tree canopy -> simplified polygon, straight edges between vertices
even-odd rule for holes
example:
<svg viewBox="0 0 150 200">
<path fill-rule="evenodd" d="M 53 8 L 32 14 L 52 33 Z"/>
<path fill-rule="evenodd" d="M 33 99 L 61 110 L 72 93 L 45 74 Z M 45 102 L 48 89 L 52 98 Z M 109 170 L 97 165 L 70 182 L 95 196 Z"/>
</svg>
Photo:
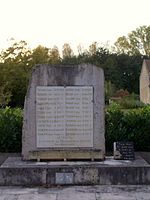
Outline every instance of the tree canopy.
<svg viewBox="0 0 150 200">
<path fill-rule="evenodd" d="M 0 61 L 1 59 L 0 68 L 0 107 L 5 106 L 8 104 L 12 106 L 23 106 L 28 83 L 30 76 L 32 68 L 37 64 L 45 63 L 52 64 L 71 64 L 90 63 L 98 66 L 104 69 L 106 84 L 105 83 L 106 93 L 108 96 L 113 95 L 114 89 L 119 90 L 121 89 L 126 90 L 131 93 L 133 92 L 137 94 L 139 93 L 139 79 L 140 71 L 143 59 L 143 55 L 150 59 L 150 26 L 142 26 L 133 31 L 126 36 L 120 37 L 115 44 L 115 51 L 110 50 L 108 47 L 104 47 L 100 46 L 97 42 L 93 42 L 88 49 L 84 49 L 80 44 L 78 47 L 78 55 L 75 55 L 70 45 L 71 44 L 66 43 L 63 45 L 61 54 L 57 46 L 50 48 L 40 45 L 33 49 L 30 49 L 25 41 L 15 42 L 9 47 L 0 53 Z"/>
<path fill-rule="evenodd" d="M 127 36 L 122 36 L 118 38 L 115 44 L 118 53 L 123 53 L 131 55 L 142 55 L 150 57 L 150 26 L 141 26 L 135 30 L 131 31 Z"/>
</svg>

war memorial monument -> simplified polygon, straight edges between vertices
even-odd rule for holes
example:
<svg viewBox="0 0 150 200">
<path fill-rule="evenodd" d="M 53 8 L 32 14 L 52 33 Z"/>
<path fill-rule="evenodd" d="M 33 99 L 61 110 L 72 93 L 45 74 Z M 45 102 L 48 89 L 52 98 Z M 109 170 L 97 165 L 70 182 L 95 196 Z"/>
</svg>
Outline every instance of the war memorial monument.
<svg viewBox="0 0 150 200">
<path fill-rule="evenodd" d="M 26 97 L 24 111 L 23 139 L 22 140 L 22 154 L 24 160 L 31 160 L 33 159 L 40 160 L 44 159 L 49 160 L 63 160 L 74 159 L 81 160 L 79 159 L 103 160 L 105 153 L 104 122 L 104 75 L 102 69 L 92 65 L 84 65 L 72 66 L 60 66 L 40 65 L 35 68 L 32 74 Z"/>
</svg>

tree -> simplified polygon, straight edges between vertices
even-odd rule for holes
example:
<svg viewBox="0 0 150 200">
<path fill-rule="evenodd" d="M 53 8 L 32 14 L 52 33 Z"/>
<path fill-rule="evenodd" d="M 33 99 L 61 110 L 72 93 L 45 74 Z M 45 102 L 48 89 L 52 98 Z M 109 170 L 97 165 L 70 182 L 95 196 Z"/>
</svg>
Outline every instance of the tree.
<svg viewBox="0 0 150 200">
<path fill-rule="evenodd" d="M 119 37 L 116 42 L 115 45 L 116 49 L 118 53 L 123 53 L 131 55 L 144 55 L 148 57 L 150 57 L 150 26 L 141 26 L 135 30 L 131 32 L 126 36 Z"/>
<path fill-rule="evenodd" d="M 97 42 L 93 42 L 89 47 L 89 53 L 91 56 L 96 54 L 96 53 L 98 49 L 98 43 Z"/>
<path fill-rule="evenodd" d="M 63 59 L 65 59 L 73 57 L 74 55 L 73 51 L 68 43 L 65 43 L 63 46 L 62 51 L 62 55 Z"/>
<path fill-rule="evenodd" d="M 94 44 L 90 45 L 87 59 L 85 60 L 89 63 L 94 64 L 100 67 L 104 68 L 104 65 L 106 61 L 110 54 L 109 50 L 103 47 L 98 47 L 98 44 L 96 43 L 92 43 Z"/>
<path fill-rule="evenodd" d="M 79 56 L 83 56 L 87 54 L 88 54 L 88 52 L 84 47 L 82 44 L 79 44 L 77 47 L 78 54 Z"/>
<path fill-rule="evenodd" d="M 28 81 L 31 70 L 31 52 L 27 46 L 27 43 L 24 41 L 19 41 L 21 42 L 16 42 L 11 45 L 13 46 L 8 47 L 5 51 L 3 50 L 1 54 L 1 59 L 3 63 L 0 65 L 1 69 L 2 75 L 1 73 L 0 80 L 1 96 L 3 96 L 3 100 L 5 95 L 7 98 L 7 103 L 10 97 L 11 98 L 10 105 L 13 106 L 23 106 L 24 102 L 24 99 L 26 92 Z"/>
<path fill-rule="evenodd" d="M 4 85 L 0 86 L 0 108 L 6 107 L 7 106 L 11 99 L 11 92 L 9 91 L 4 90 L 7 88 L 7 83 Z"/>
<path fill-rule="evenodd" d="M 142 60 L 141 56 L 135 56 L 137 55 L 130 56 L 126 54 L 124 54 L 116 55 L 118 54 L 114 55 L 114 56 L 116 60 L 115 66 L 114 64 L 111 72 L 111 68 L 108 67 L 107 74 L 109 71 L 109 76 L 111 81 L 115 84 L 118 89 L 127 89 L 130 93 L 133 92 L 137 94 L 139 93 L 139 81 L 140 69 L 142 64 Z"/>
<path fill-rule="evenodd" d="M 33 65 L 38 64 L 42 64 L 50 62 L 49 61 L 49 52 L 50 50 L 46 47 L 44 47 L 40 45 L 34 49 L 33 50 L 32 55 L 32 59 Z"/>
<path fill-rule="evenodd" d="M 49 63 L 51 64 L 55 64 L 60 62 L 61 60 L 61 59 L 58 47 L 56 46 L 54 46 L 54 47 L 50 49 Z"/>
</svg>

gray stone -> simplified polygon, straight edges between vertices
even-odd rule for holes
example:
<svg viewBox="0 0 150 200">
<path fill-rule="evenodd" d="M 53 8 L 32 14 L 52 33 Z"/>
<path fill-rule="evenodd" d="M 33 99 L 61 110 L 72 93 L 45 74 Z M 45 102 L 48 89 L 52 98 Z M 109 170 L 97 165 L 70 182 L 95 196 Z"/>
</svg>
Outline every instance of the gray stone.
<svg viewBox="0 0 150 200">
<path fill-rule="evenodd" d="M 123 185 L 144 184 L 150 184 L 150 166 L 147 162 L 138 156 L 134 161 L 121 160 L 113 160 L 112 157 L 106 157 L 105 161 L 97 162 L 87 162 L 79 161 L 69 162 L 71 161 L 63 162 L 43 162 L 23 161 L 18 157 L 11 157 L 6 160 L 0 168 L 0 185 L 10 186 L 14 185 L 23 186 L 41 186 L 45 185 L 49 186 L 60 185 L 78 185 L 76 184 L 85 185 L 118 185 L 125 184 Z"/>
<path fill-rule="evenodd" d="M 93 193 L 83 193 L 85 192 L 81 193 L 73 192 L 63 193 L 62 191 L 61 195 L 58 196 L 58 200 L 84 200 L 82 199 L 91 200 L 96 200 L 95 194 Z"/>
<path fill-rule="evenodd" d="M 56 200 L 56 194 L 23 194 L 25 195 L 20 195 L 18 198 L 18 200 L 28 200 L 26 199 L 31 200 Z"/>
<path fill-rule="evenodd" d="M 130 196 L 128 193 L 118 194 L 111 194 L 113 193 L 107 194 L 109 193 L 103 194 L 104 193 L 97 195 L 96 194 L 96 199 L 99 200 L 136 200 L 136 197 L 135 199 L 134 194 L 130 194 Z"/>
<path fill-rule="evenodd" d="M 0 187 L 0 200 L 30 200 L 28 199 L 35 200 L 81 200 L 79 199 L 86 200 L 149 200 L 150 198 L 150 186 L 146 185 L 123 185 L 115 186 L 117 185 L 109 186 L 108 185 L 102 186 L 83 186 L 79 185 L 81 186 L 63 187 L 50 187 L 46 188 L 42 187 L 38 188 L 34 188 L 8 187 Z"/>
<path fill-rule="evenodd" d="M 33 185 L 37 186 L 38 185 L 45 185 L 46 183 L 46 169 L 36 168 L 0 168 L 0 184 L 1 186 L 5 185 L 12 186 L 20 186 Z"/>
<path fill-rule="evenodd" d="M 31 188 L 32 187 L 28 188 L 26 186 L 26 188 L 21 186 L 13 187 L 15 186 L 10 186 L 4 187 L 6 186 L 1 186 L 0 189 L 0 196 L 3 195 L 7 194 L 11 195 L 15 195 L 28 194 L 37 194 L 39 190 L 37 187 Z"/>
<path fill-rule="evenodd" d="M 84 158 L 84 153 L 80 152 L 80 148 L 85 151 L 87 158 L 96 159 L 104 159 L 105 150 L 104 127 L 104 74 L 102 69 L 98 67 L 91 65 L 85 64 L 81 64 L 83 65 L 71 66 L 39 65 L 33 70 L 28 89 L 25 101 L 24 108 L 23 133 L 22 140 L 22 154 L 24 160 L 33 159 L 46 159 L 52 155 L 47 153 L 48 152 L 54 149 L 65 150 L 69 150 L 69 148 L 73 148 L 78 152 L 77 156 L 75 153 L 75 158 Z M 71 122 L 70 126 L 73 125 L 77 130 L 81 125 L 82 131 L 71 132 L 63 132 L 66 128 L 64 126 L 65 124 L 61 118 L 61 125 L 62 131 L 56 130 L 53 132 L 52 130 L 47 132 L 46 130 L 39 127 L 46 126 L 50 126 L 44 121 L 42 125 L 42 119 L 38 116 L 39 112 L 41 117 L 42 117 L 42 112 L 40 112 L 40 109 L 43 109 L 44 102 L 49 103 L 45 98 L 49 95 L 54 95 L 55 91 L 53 89 L 58 87 L 63 93 L 56 92 L 60 100 L 62 99 L 62 104 L 57 103 L 59 106 L 64 104 L 65 95 L 64 91 L 71 91 L 73 96 L 79 95 L 79 104 L 81 104 L 79 110 L 75 109 L 76 112 L 81 112 L 79 117 L 83 116 L 83 111 L 86 111 L 88 123 L 90 125 L 83 124 L 84 117 L 81 121 L 76 119 L 76 122 Z M 55 115 L 48 114 L 47 110 L 53 107 L 49 104 L 49 108 L 45 109 L 45 116 L 55 117 Z M 87 153 L 86 149 L 94 150 L 94 154 L 90 158 Z M 86 97 L 86 92 L 85 94 L 84 89 L 88 90 L 87 98 L 83 98 L 81 103 L 81 96 Z M 55 159 L 61 157 L 58 150 L 55 155 Z M 60 113 L 64 113 L 65 105 L 60 109 Z M 46 90 L 45 94 L 42 92 L 42 88 Z M 65 152 L 65 157 L 62 159 L 67 159 L 67 155 Z M 88 130 L 84 132 L 84 127 L 88 129 Z M 75 104 L 75 101 L 72 101 L 73 105 Z M 65 120 L 68 119 L 65 114 Z M 54 123 L 51 123 L 51 126 L 54 126 Z M 47 90 L 52 90 L 54 91 L 49 92 Z M 84 106 L 84 103 L 88 105 L 89 106 Z M 83 107 L 88 107 L 84 110 Z M 72 110 L 68 110 L 72 113 L 73 115 Z M 93 101 L 91 102 L 92 98 L 93 96 Z M 66 133 L 69 135 L 66 137 Z M 42 151 L 42 154 L 38 153 Z M 79 90 L 79 93 L 76 91 Z M 45 118 L 46 120 L 49 118 Z M 55 124 L 56 126 L 59 124 Z M 70 160 L 70 154 L 69 157 Z"/>
<path fill-rule="evenodd" d="M 18 195 L 1 195 L 0 198 L 0 200 L 18 200 Z"/>
<path fill-rule="evenodd" d="M 74 176 L 73 178 L 73 173 L 57 173 L 56 172 L 55 177 L 56 184 L 61 184 L 65 185 L 66 184 L 73 184 L 73 180 Z"/>
<path fill-rule="evenodd" d="M 98 168 L 92 167 L 90 168 L 76 168 L 74 169 L 75 183 L 78 184 L 98 184 L 99 182 L 99 177 Z"/>
</svg>

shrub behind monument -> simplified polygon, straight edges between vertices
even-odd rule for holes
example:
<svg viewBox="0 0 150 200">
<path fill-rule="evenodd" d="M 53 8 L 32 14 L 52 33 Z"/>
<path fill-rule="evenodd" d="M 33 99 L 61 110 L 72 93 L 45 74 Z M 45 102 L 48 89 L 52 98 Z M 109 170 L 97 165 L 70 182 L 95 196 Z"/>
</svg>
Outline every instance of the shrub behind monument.
<svg viewBox="0 0 150 200">
<path fill-rule="evenodd" d="M 125 111 L 121 110 L 118 106 L 114 106 L 106 110 L 106 147 L 107 151 L 112 151 L 113 146 L 113 142 L 118 141 L 132 141 L 134 142 L 135 150 L 138 151 L 150 151 L 150 138 L 149 134 L 150 126 L 150 106 L 148 106 L 138 109 L 133 109 Z"/>
<path fill-rule="evenodd" d="M 19 108 L 14 108 L 12 109 L 8 107 L 4 108 L 6 109 L 0 109 L 0 152 L 21 152 L 21 141 L 22 123 L 22 110 Z"/>
</svg>

